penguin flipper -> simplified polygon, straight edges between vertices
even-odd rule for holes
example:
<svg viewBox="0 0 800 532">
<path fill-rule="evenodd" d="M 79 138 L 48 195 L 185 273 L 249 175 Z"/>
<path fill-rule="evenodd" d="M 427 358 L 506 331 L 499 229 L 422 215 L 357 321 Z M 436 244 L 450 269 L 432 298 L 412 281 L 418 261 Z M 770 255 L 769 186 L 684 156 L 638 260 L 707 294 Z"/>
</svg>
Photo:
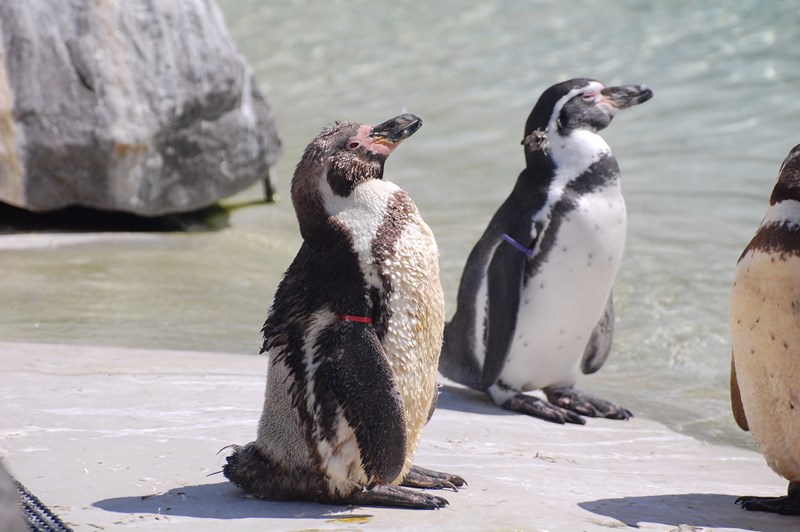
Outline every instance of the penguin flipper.
<svg viewBox="0 0 800 532">
<path fill-rule="evenodd" d="M 591 374 L 599 370 L 603 365 L 608 357 L 611 349 L 614 329 L 614 320 L 615 314 L 612 292 L 609 296 L 603 315 L 593 331 L 587 344 L 581 362 L 581 369 L 584 374 Z"/>
<path fill-rule="evenodd" d="M 374 328 L 370 325 L 343 321 L 319 337 L 319 352 L 325 354 L 317 370 L 318 387 L 326 385 L 341 409 L 348 424 L 354 430 L 364 470 L 371 482 L 378 484 L 393 482 L 400 473 L 405 462 L 406 452 L 406 424 L 402 401 L 394 382 L 394 377 Z"/>
<path fill-rule="evenodd" d="M 749 431 L 749 428 L 742 401 L 737 379 L 734 358 L 732 353 L 731 360 L 730 383 L 731 402 L 732 410 L 735 421 L 740 428 L 745 431 Z"/>
<path fill-rule="evenodd" d="M 485 357 L 481 377 L 481 389 L 485 390 L 496 383 L 501 374 L 506 362 L 516 326 L 526 262 L 526 257 L 516 248 L 501 241 L 490 262 L 487 273 L 487 333 Z"/>
</svg>

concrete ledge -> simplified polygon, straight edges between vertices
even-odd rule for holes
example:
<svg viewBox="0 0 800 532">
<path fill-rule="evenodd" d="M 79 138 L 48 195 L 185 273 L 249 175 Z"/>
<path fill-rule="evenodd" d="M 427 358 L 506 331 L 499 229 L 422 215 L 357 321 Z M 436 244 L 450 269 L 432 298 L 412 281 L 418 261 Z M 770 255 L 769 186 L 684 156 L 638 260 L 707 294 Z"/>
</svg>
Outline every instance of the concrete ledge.
<svg viewBox="0 0 800 532">
<path fill-rule="evenodd" d="M 231 443 L 245 444 L 253 439 L 265 384 L 266 359 L 258 356 L 37 344 L 0 343 L 0 456 L 11 473 L 76 530 L 118 529 L 124 526 L 184 530 L 595 530 L 635 528 L 643 530 L 800 530 L 800 518 L 745 512 L 733 503 L 738 495 L 781 495 L 788 484 L 769 470 L 760 454 L 741 449 L 707 444 L 673 432 L 653 421 L 637 418 L 629 422 L 590 420 L 586 426 L 559 426 L 505 412 L 487 403 L 482 395 L 450 384 L 444 386 L 437 411 L 425 431 L 416 462 L 421 466 L 461 474 L 470 484 L 457 493 L 443 492 L 452 505 L 440 511 L 416 511 L 381 508 L 351 508 L 305 503 L 276 503 L 247 498 L 218 473 L 225 456 L 216 452 Z"/>
</svg>

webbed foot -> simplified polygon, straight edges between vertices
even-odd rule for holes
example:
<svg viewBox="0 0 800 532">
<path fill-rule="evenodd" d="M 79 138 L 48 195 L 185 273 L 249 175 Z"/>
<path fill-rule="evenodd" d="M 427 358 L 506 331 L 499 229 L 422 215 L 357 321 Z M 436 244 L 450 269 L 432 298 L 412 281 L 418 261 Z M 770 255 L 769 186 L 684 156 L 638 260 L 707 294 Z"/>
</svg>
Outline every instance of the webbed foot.
<svg viewBox="0 0 800 532">
<path fill-rule="evenodd" d="M 787 496 L 777 497 L 741 496 L 734 502 L 741 505 L 743 509 L 751 511 L 762 511 L 776 513 L 783 515 L 800 515 L 800 485 L 794 483 L 790 483 Z"/>
<path fill-rule="evenodd" d="M 564 409 L 568 410 L 587 417 L 600 417 L 612 419 L 626 420 L 634 416 L 628 409 L 626 409 L 582 391 L 576 389 L 570 386 L 563 387 L 550 387 L 543 390 L 552 404 Z"/>
<path fill-rule="evenodd" d="M 428 469 L 413 465 L 402 481 L 401 485 L 408 487 L 434 489 L 450 489 L 457 492 L 459 487 L 466 485 L 466 481 L 460 476 Z"/>
<path fill-rule="evenodd" d="M 546 420 L 552 422 L 562 424 L 566 423 L 581 424 L 585 424 L 585 420 L 575 413 L 566 409 L 542 400 L 536 397 L 527 395 L 523 393 L 518 393 L 513 396 L 501 404 L 502 408 Z"/>
<path fill-rule="evenodd" d="M 414 491 L 397 486 L 379 485 L 362 491 L 358 491 L 349 496 L 344 502 L 348 504 L 363 506 L 381 506 L 400 507 L 420 509 L 439 509 L 448 506 L 449 502 L 443 498 L 423 492 Z"/>
</svg>

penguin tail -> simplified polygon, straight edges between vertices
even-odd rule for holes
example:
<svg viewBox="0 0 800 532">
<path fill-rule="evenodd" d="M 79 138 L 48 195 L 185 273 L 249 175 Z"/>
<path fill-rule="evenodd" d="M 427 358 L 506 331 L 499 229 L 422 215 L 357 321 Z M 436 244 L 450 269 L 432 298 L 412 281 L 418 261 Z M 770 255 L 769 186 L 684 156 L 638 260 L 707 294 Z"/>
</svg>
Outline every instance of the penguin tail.
<svg viewBox="0 0 800 532">
<path fill-rule="evenodd" d="M 468 346 L 463 334 L 454 329 L 452 321 L 445 324 L 442 346 L 438 363 L 438 371 L 445 377 L 458 383 L 476 390 L 481 390 L 481 379 L 482 369 L 471 349 Z"/>
<path fill-rule="evenodd" d="M 244 446 L 234 445 L 228 446 L 234 451 L 226 459 L 226 463 L 223 467 L 223 474 L 232 483 L 254 497 L 271 500 L 319 500 L 325 491 L 319 482 L 319 476 L 313 476 L 304 471 L 290 471 L 266 455 L 256 445 L 254 441 Z"/>
<path fill-rule="evenodd" d="M 263 488 L 274 475 L 271 461 L 264 457 L 255 444 L 253 441 L 245 446 L 231 445 L 225 448 L 234 450 L 226 459 L 226 463 L 223 467 L 223 475 L 235 485 L 243 489 L 252 495 L 265 498 L 272 498 L 263 493 Z"/>
</svg>

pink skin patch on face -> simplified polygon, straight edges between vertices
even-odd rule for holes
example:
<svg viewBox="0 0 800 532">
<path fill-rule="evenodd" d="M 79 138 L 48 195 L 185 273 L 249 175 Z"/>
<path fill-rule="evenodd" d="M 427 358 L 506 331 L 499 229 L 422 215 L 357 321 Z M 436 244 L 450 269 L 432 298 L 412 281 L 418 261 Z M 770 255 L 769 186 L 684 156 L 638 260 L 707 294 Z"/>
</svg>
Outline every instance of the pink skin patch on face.
<svg viewBox="0 0 800 532">
<path fill-rule="evenodd" d="M 399 143 L 394 143 L 381 139 L 376 139 L 369 136 L 373 129 L 371 125 L 362 125 L 359 129 L 356 135 L 348 139 L 347 145 L 349 149 L 354 149 L 361 146 L 374 153 L 387 156 L 396 148 Z"/>
<path fill-rule="evenodd" d="M 591 91 L 595 96 L 595 104 L 604 107 L 612 116 L 618 111 L 618 107 L 616 105 L 614 101 L 607 98 L 602 94 L 601 89 L 603 88 L 599 88 L 595 91 Z"/>
<path fill-rule="evenodd" d="M 616 114 L 619 109 L 613 101 L 608 99 L 603 96 L 601 100 L 596 104 L 605 108 L 608 113 L 612 116 Z"/>
</svg>

